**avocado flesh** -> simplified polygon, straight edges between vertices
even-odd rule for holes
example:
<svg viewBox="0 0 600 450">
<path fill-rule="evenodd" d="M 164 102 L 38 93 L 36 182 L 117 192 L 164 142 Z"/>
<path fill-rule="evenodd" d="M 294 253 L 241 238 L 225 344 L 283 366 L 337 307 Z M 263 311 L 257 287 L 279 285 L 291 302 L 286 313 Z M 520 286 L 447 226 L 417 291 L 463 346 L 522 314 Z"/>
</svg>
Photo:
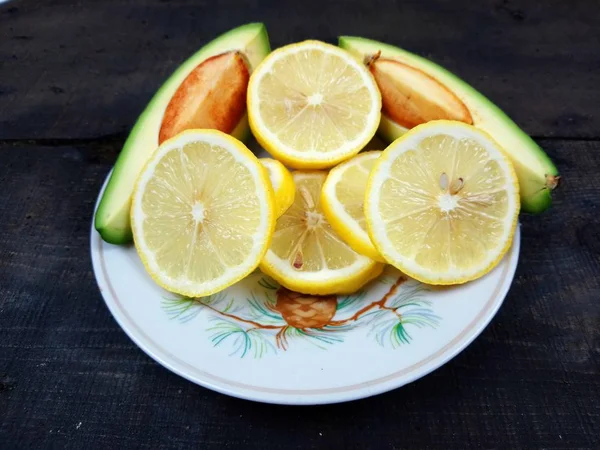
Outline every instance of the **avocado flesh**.
<svg viewBox="0 0 600 450">
<path fill-rule="evenodd" d="M 210 57 L 233 50 L 240 51 L 245 57 L 252 71 L 270 52 L 270 44 L 265 26 L 260 23 L 251 23 L 234 29 L 218 37 L 203 47 L 183 63 L 158 90 L 138 119 L 128 137 L 118 158 L 95 215 L 95 227 L 104 241 L 114 244 L 129 244 L 132 240 L 130 216 L 131 197 L 137 177 L 149 158 L 158 146 L 159 133 L 166 108 L 180 85 L 197 66 Z M 246 113 L 231 133 L 234 137 L 243 140 L 250 136 L 250 131 Z"/>
<path fill-rule="evenodd" d="M 426 59 L 399 48 L 373 40 L 358 37 L 342 36 L 339 40 L 339 46 L 345 49 L 362 61 L 366 57 L 381 51 L 381 57 L 393 59 L 423 71 L 447 87 L 466 105 L 472 117 L 474 125 L 490 134 L 510 156 L 519 181 L 521 198 L 521 210 L 530 213 L 539 213 L 549 208 L 551 204 L 551 192 L 558 184 L 558 170 L 544 151 L 503 112 L 489 100 L 465 82 L 445 69 Z M 390 142 L 404 134 L 408 130 L 382 114 L 379 133 L 382 137 Z"/>
</svg>

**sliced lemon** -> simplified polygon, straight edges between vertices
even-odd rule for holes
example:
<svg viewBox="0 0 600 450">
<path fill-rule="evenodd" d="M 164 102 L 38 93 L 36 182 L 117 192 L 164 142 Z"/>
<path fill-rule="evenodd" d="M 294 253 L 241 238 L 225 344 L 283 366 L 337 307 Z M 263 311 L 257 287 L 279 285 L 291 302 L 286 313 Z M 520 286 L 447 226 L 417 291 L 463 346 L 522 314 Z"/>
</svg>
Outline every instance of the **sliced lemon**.
<svg viewBox="0 0 600 450">
<path fill-rule="evenodd" d="M 215 130 L 188 130 L 162 144 L 149 161 L 138 179 L 132 198 L 131 219 L 135 246 L 149 274 L 161 286 L 170 291 L 189 296 L 206 296 L 226 288 L 253 271 L 257 266 L 268 248 L 275 222 L 273 191 L 266 172 L 252 153 L 237 139 Z"/>
<path fill-rule="evenodd" d="M 271 53 L 255 70 L 251 76 L 248 87 L 248 111 L 251 128 L 256 138 L 269 153 L 290 167 L 299 168 L 328 168 L 358 153 L 374 135 L 380 122 L 381 97 L 373 77 L 366 68 L 345 51 L 337 47 L 317 41 L 306 41 L 282 47 Z"/>
<path fill-rule="evenodd" d="M 292 175 L 284 165 L 278 161 L 270 158 L 260 158 L 259 161 L 266 169 L 274 191 L 275 201 L 276 217 L 279 217 L 290 207 L 294 200 L 295 194 L 295 187 Z"/>
<path fill-rule="evenodd" d="M 364 201 L 366 188 L 370 172 L 377 158 L 381 155 L 382 151 L 370 151 L 361 153 L 347 161 L 337 166 L 330 171 L 324 184 L 321 195 L 321 202 L 324 213 L 328 221 L 337 233 L 357 252 L 377 261 L 386 262 L 373 244 L 368 234 L 364 209 Z"/>
<path fill-rule="evenodd" d="M 499 262 L 510 246 L 516 227 L 519 210 L 519 186 L 513 167 L 497 143 L 486 133 L 469 125 L 452 121 L 433 121 L 414 128 L 391 144 L 376 161 L 369 178 L 365 201 L 365 213 L 372 242 L 387 261 L 408 275 L 428 284 L 458 284 L 477 278 L 488 272 Z"/>
<path fill-rule="evenodd" d="M 303 293 L 317 295 L 353 293 L 382 272 L 383 265 L 355 252 L 340 238 L 327 221 L 321 209 L 320 198 L 321 189 L 327 175 L 326 172 L 314 171 L 310 172 L 294 172 L 293 176 L 296 187 L 295 203 L 278 219 L 269 250 L 260 265 L 261 270 L 272 277 L 288 289 Z"/>
</svg>

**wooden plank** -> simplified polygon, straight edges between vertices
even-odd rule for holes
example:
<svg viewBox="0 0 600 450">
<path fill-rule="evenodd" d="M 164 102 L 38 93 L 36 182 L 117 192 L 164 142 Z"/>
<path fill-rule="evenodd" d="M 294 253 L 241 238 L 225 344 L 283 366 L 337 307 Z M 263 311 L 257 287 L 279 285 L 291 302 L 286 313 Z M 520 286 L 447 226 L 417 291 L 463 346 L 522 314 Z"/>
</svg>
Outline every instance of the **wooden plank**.
<svg viewBox="0 0 600 450">
<path fill-rule="evenodd" d="M 100 296 L 91 267 L 88 246 L 91 215 L 98 191 L 122 144 L 118 140 L 95 144 L 47 147 L 23 144 L 0 146 L 0 218 L 0 448 L 70 447 L 79 448 L 179 447 L 273 449 L 340 448 L 447 448 L 596 448 L 599 426 L 600 373 L 598 339 L 600 312 L 600 175 L 600 142 L 540 141 L 558 163 L 565 180 L 552 210 L 540 217 L 522 216 L 522 252 L 514 285 L 496 318 L 467 350 L 435 373 L 394 392 L 349 404 L 310 408 L 287 408 L 236 400 L 198 387 L 158 366 L 131 342 L 111 317 Z"/>
<path fill-rule="evenodd" d="M 223 31 L 250 21 L 265 21 L 274 46 L 309 38 L 333 41 L 338 34 L 362 35 L 396 44 L 431 58 L 463 77 L 495 101 L 533 136 L 600 137 L 600 47 L 596 27 L 600 20 L 600 11 L 595 1 L 539 1 L 483 0 L 474 2 L 449 0 L 391 2 L 354 0 L 340 1 L 304 0 L 283 5 L 277 0 L 258 3 L 235 0 L 211 2 L 148 0 L 134 2 L 121 0 L 87 1 L 20 0 L 0 5 L 0 139 L 49 138 L 89 138 L 126 133 L 161 82 L 183 60 L 203 44 Z"/>
</svg>

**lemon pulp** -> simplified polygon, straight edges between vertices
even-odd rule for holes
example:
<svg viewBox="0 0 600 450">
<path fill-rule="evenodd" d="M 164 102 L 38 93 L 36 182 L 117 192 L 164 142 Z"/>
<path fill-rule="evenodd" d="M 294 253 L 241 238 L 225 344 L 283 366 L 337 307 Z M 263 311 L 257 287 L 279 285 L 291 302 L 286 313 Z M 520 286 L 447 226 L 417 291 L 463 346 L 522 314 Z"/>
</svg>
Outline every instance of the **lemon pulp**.
<svg viewBox="0 0 600 450">
<path fill-rule="evenodd" d="M 272 186 L 274 191 L 275 198 L 276 216 L 279 217 L 290 207 L 293 202 L 295 194 L 295 188 L 292 175 L 284 165 L 278 161 L 270 158 L 260 158 L 259 161 L 267 171 Z"/>
<path fill-rule="evenodd" d="M 322 191 L 322 203 L 325 214 L 332 226 L 343 239 L 356 251 L 377 261 L 386 262 L 382 257 L 372 243 L 368 234 L 366 220 L 364 212 L 364 200 L 369 174 L 377 158 L 381 155 L 382 151 L 370 151 L 361 153 L 339 165 L 330 171 Z"/>
<path fill-rule="evenodd" d="M 383 266 L 357 253 L 345 243 L 333 229 L 323 214 L 320 202 L 321 188 L 327 175 L 325 172 L 293 172 L 296 194 L 293 205 L 278 219 L 269 250 L 261 264 L 261 269 L 289 289 L 310 294 L 324 294 L 354 292 L 371 279 L 380 274 Z"/>
<path fill-rule="evenodd" d="M 349 54 L 339 48 L 317 41 L 307 41 L 302 43 L 282 47 L 271 54 L 256 70 L 251 77 L 248 90 L 248 106 L 251 126 L 258 140 L 266 150 L 290 166 L 298 168 L 326 168 L 357 153 L 373 136 L 380 121 L 381 98 L 371 74 Z"/>
<path fill-rule="evenodd" d="M 415 278 L 433 284 L 449 284 L 460 283 L 482 276 L 497 264 L 510 245 L 516 225 L 519 208 L 518 183 L 511 163 L 491 137 L 471 126 L 451 121 L 436 121 L 417 127 L 390 145 L 376 163 L 369 180 L 366 198 L 366 215 L 370 237 L 386 260 Z"/>
<path fill-rule="evenodd" d="M 274 205 L 272 189 L 264 171 L 250 151 L 234 138 L 213 130 L 194 130 L 185 132 L 161 145 L 140 176 L 134 194 L 131 214 L 136 248 L 149 273 L 158 284 L 172 291 L 195 296 L 207 295 L 229 286 L 255 269 L 267 248 L 274 224 Z"/>
</svg>

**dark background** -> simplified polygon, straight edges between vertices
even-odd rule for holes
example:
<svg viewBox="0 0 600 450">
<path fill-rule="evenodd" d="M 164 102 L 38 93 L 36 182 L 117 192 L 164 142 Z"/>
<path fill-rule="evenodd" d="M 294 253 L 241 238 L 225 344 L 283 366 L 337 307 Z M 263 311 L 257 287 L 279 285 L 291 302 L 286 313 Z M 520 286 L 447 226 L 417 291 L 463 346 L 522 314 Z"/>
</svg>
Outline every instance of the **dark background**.
<svg viewBox="0 0 600 450">
<path fill-rule="evenodd" d="M 466 1 L 300 0 L 295 2 L 246 0 L 222 1 L 76 1 L 14 0 L 0 6 L 0 448 L 216 448 L 331 449 L 600 448 L 600 6 L 597 1 L 532 1 L 492 0 Z M 393 392 L 348 404 L 313 407 L 287 407 L 258 404 L 223 396 L 189 383 L 156 364 L 132 343 L 111 317 L 94 282 L 88 247 L 90 223 L 96 196 L 138 114 L 167 75 L 201 45 L 224 31 L 249 21 L 265 21 L 274 47 L 311 37 L 333 42 L 338 34 L 361 35 L 399 45 L 437 61 L 482 91 L 517 121 L 552 156 L 564 178 L 552 209 L 540 217 L 522 216 L 522 251 L 515 282 L 496 319 L 468 349 L 433 374 Z"/>
</svg>

